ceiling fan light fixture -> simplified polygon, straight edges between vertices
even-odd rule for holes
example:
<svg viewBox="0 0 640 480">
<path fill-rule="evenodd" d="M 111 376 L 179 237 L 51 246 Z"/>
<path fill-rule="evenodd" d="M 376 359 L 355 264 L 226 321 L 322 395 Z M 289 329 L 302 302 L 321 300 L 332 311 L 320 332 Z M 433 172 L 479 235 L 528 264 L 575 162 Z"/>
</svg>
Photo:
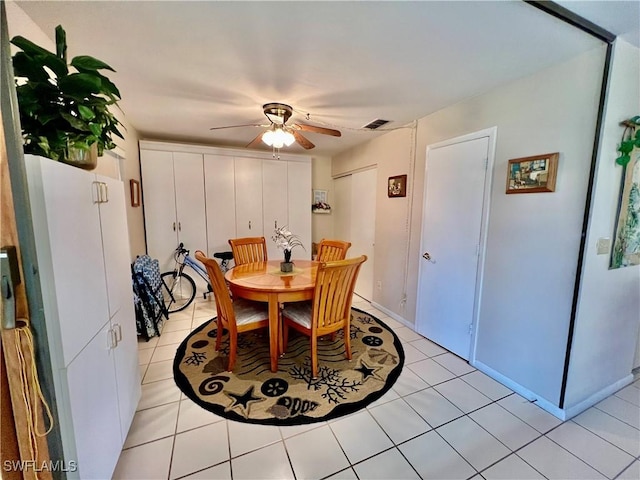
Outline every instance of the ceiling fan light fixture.
<svg viewBox="0 0 640 480">
<path fill-rule="evenodd" d="M 293 144 L 295 140 L 295 138 L 291 133 L 286 131 L 281 128 L 275 128 L 264 133 L 262 137 L 262 141 L 267 145 L 278 149 L 284 146 L 289 146 Z"/>
</svg>

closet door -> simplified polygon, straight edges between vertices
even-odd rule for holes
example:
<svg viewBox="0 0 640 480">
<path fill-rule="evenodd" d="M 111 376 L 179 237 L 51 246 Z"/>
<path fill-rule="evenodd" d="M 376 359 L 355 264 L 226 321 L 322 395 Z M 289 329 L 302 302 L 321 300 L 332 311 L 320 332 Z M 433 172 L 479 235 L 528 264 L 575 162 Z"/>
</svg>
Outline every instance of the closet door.
<svg viewBox="0 0 640 480">
<path fill-rule="evenodd" d="M 311 228 L 311 201 L 312 189 L 311 178 L 312 174 L 310 161 L 303 162 L 293 161 L 288 161 L 288 222 L 290 230 L 301 238 L 305 250 L 295 251 L 293 258 L 311 259 L 312 226 Z"/>
<path fill-rule="evenodd" d="M 264 232 L 267 242 L 268 259 L 278 259 L 283 257 L 283 252 L 279 250 L 271 239 L 275 229 L 288 225 L 288 206 L 287 185 L 288 181 L 287 168 L 287 162 L 278 160 L 262 160 L 263 212 Z M 301 258 L 302 251 L 297 247 L 293 252 L 293 258 Z M 299 233 L 291 228 L 292 233 L 297 234 Z"/>
<path fill-rule="evenodd" d="M 243 157 L 235 157 L 234 161 L 235 169 L 235 188 L 236 210 L 236 234 L 238 238 L 247 237 L 259 237 L 264 235 L 263 223 L 262 198 L 262 159 Z"/>
<path fill-rule="evenodd" d="M 176 215 L 177 221 L 178 241 L 183 243 L 192 252 L 199 250 L 205 251 L 207 247 L 204 183 L 203 154 L 173 152 L 174 167 Z M 177 242 L 170 251 L 176 250 Z"/>
<path fill-rule="evenodd" d="M 235 190 L 234 177 L 234 158 L 231 156 L 211 155 L 207 153 L 204 157 L 204 167 L 205 183 L 207 238 L 208 242 L 207 251 L 209 258 L 216 252 L 230 251 L 229 238 L 236 238 Z"/>
<path fill-rule="evenodd" d="M 159 260 L 161 272 L 173 268 L 173 254 L 178 242 L 173 165 L 173 156 L 172 152 L 141 150 L 140 154 L 142 177 L 142 192 L 148 255 Z"/>
</svg>

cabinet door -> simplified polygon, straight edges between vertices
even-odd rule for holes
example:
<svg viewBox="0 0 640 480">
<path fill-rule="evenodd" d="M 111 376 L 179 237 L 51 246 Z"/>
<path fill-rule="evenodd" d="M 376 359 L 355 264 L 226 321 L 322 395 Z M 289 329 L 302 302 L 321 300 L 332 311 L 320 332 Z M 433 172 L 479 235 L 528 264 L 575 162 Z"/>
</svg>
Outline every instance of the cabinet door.
<svg viewBox="0 0 640 480">
<path fill-rule="evenodd" d="M 177 218 L 178 222 L 178 239 L 192 252 L 199 249 L 205 251 L 207 247 L 204 183 L 203 154 L 183 153 L 173 153 Z"/>
<path fill-rule="evenodd" d="M 235 198 L 234 169 L 234 158 L 230 156 L 212 155 L 206 154 L 204 158 L 204 166 L 207 228 L 208 256 L 212 257 L 215 252 L 230 251 L 228 240 L 236 237 Z"/>
<path fill-rule="evenodd" d="M 104 479 L 111 478 L 123 444 L 119 417 L 116 379 L 114 369 L 114 351 L 109 348 L 109 323 L 107 323 L 67 368 L 67 376 L 70 412 L 72 416 L 76 455 L 70 456 L 70 452 L 64 451 L 68 458 L 77 460 L 80 477 L 88 479 Z"/>
<path fill-rule="evenodd" d="M 264 234 L 267 239 L 267 244 L 268 258 L 273 259 L 278 259 L 284 255 L 276 246 L 275 242 L 271 241 L 271 237 L 275 229 L 281 227 L 288 225 L 287 188 L 287 162 L 276 160 L 263 160 L 262 165 L 263 207 Z M 302 252 L 300 248 L 293 251 L 293 258 L 301 258 Z M 297 231 L 290 229 L 296 235 Z"/>
<path fill-rule="evenodd" d="M 121 181 L 109 177 L 97 176 L 95 180 L 106 185 L 107 198 L 99 206 L 103 251 L 106 275 L 106 280 L 109 303 L 109 317 L 113 316 L 121 307 L 124 302 L 132 303 L 132 295 L 129 240 L 126 213 L 124 186 Z"/>
<path fill-rule="evenodd" d="M 121 437 L 122 445 L 125 440 L 134 416 L 141 394 L 141 384 L 137 343 L 137 336 L 133 303 L 122 306 L 111 320 L 111 325 L 116 333 L 118 340 L 117 347 L 113 350 L 116 376 Z"/>
<path fill-rule="evenodd" d="M 173 154 L 169 152 L 141 150 L 140 154 L 142 177 L 142 189 L 148 255 L 159 260 L 161 271 L 165 271 L 173 268 L 173 253 L 178 243 L 173 166 Z"/>
<path fill-rule="evenodd" d="M 311 258 L 311 243 L 312 239 L 311 214 L 312 193 L 311 178 L 312 174 L 310 162 L 288 161 L 288 218 L 290 230 L 298 235 L 301 239 L 306 252 L 298 252 L 298 258 L 303 254 L 305 258 Z"/>
<path fill-rule="evenodd" d="M 65 367 L 74 358 L 108 320 L 108 303 L 98 209 L 95 176 L 89 172 L 45 158 L 32 157 L 28 159 L 40 164 L 40 179 L 29 178 L 29 187 L 34 189 L 33 195 L 40 188 L 40 200 L 32 204 L 32 210 L 38 210 L 38 215 L 45 213 L 46 217 L 40 221 L 36 221 L 34 213 L 34 226 L 43 287 L 56 293 L 52 304 L 45 306 L 50 313 L 57 312 Z"/>
<path fill-rule="evenodd" d="M 235 184 L 236 206 L 236 229 L 237 237 L 258 237 L 264 235 L 263 225 L 262 200 L 262 159 L 243 157 L 235 157 Z"/>
</svg>

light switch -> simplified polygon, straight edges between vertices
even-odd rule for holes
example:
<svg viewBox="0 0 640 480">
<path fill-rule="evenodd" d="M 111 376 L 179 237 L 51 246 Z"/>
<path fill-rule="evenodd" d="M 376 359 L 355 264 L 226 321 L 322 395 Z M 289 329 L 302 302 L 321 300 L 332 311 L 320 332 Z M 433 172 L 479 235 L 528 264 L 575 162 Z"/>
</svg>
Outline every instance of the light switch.
<svg viewBox="0 0 640 480">
<path fill-rule="evenodd" d="M 600 255 L 604 255 L 609 253 L 611 245 L 611 239 L 609 238 L 599 238 L 597 242 L 597 254 Z"/>
</svg>

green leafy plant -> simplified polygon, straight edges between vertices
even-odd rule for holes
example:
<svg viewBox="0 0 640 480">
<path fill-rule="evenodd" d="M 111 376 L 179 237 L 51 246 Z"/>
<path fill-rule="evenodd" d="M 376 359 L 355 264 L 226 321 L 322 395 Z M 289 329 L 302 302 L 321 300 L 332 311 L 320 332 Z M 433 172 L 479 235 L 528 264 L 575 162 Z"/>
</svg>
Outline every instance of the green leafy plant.
<svg viewBox="0 0 640 480">
<path fill-rule="evenodd" d="M 108 108 L 120 101 L 120 91 L 100 70 L 116 71 L 107 64 L 90 56 L 76 56 L 67 65 L 67 52 L 66 33 L 60 25 L 55 28 L 56 46 L 55 54 L 20 36 L 14 37 L 10 42 L 21 50 L 13 56 L 13 64 L 25 152 L 67 162 L 73 150 L 90 151 L 95 143 L 99 157 L 106 150 L 114 149 L 113 135 L 123 138 L 118 128 L 120 124 Z"/>
<path fill-rule="evenodd" d="M 640 116 L 635 116 L 621 123 L 625 128 L 620 145 L 617 150 L 621 155 L 615 160 L 618 164 L 624 167 L 628 164 L 631 158 L 631 153 L 634 148 L 640 148 L 640 129 L 637 128 L 640 126 Z"/>
</svg>

